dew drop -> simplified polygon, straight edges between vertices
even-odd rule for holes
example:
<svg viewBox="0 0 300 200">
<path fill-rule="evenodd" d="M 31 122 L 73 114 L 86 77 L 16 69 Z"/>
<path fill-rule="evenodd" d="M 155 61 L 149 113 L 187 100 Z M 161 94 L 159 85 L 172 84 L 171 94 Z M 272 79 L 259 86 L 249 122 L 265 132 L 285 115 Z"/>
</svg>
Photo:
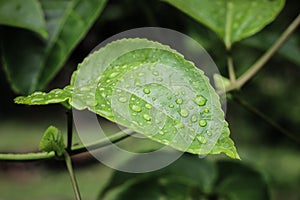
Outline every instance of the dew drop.
<svg viewBox="0 0 300 200">
<path fill-rule="evenodd" d="M 200 119 L 199 124 L 201 127 L 205 127 L 207 124 L 206 120 L 201 120 Z"/>
<path fill-rule="evenodd" d="M 144 72 L 140 72 L 138 75 L 139 77 L 140 75 L 140 77 L 145 75 L 145 73 Z"/>
<path fill-rule="evenodd" d="M 196 114 L 195 116 L 194 114 L 191 118 L 192 123 L 193 122 L 196 122 L 197 120 Z"/>
<path fill-rule="evenodd" d="M 172 104 L 169 105 L 170 108 L 174 108 L 174 105 Z"/>
<path fill-rule="evenodd" d="M 121 103 L 125 103 L 127 101 L 126 97 L 121 97 L 118 99 Z"/>
<path fill-rule="evenodd" d="M 152 74 L 156 76 L 158 76 L 160 74 L 156 71 L 152 71 Z"/>
<path fill-rule="evenodd" d="M 182 108 L 179 113 L 182 117 L 187 117 L 189 115 L 189 111 L 187 109 L 183 108 Z"/>
<path fill-rule="evenodd" d="M 146 121 L 150 121 L 151 120 L 151 116 L 147 114 L 144 114 L 143 117 Z"/>
<path fill-rule="evenodd" d="M 145 106 L 148 110 L 149 109 L 152 107 L 150 104 L 145 104 Z"/>
<path fill-rule="evenodd" d="M 205 137 L 201 135 L 197 136 L 198 141 L 203 144 L 205 144 L 207 141 Z"/>
<path fill-rule="evenodd" d="M 184 124 L 180 122 L 176 121 L 175 123 L 175 127 L 178 129 L 180 129 L 184 127 Z"/>
<path fill-rule="evenodd" d="M 163 81 L 163 78 L 159 77 L 155 79 L 160 82 Z"/>
<path fill-rule="evenodd" d="M 162 123 L 161 122 L 159 119 L 155 119 L 155 123 L 158 124 Z"/>
<path fill-rule="evenodd" d="M 141 112 L 141 107 L 137 105 L 133 104 L 131 107 L 132 110 L 136 112 Z"/>
<path fill-rule="evenodd" d="M 204 113 L 209 113 L 209 109 L 207 108 L 205 108 L 204 111 Z"/>
<path fill-rule="evenodd" d="M 157 132 L 161 135 L 164 135 L 164 132 L 162 131 Z"/>
<path fill-rule="evenodd" d="M 207 101 L 202 95 L 198 95 L 195 99 L 196 100 L 194 100 L 196 104 L 200 106 L 204 106 L 205 105 Z"/>
<path fill-rule="evenodd" d="M 175 103 L 179 105 L 183 103 L 183 100 L 179 98 L 180 99 L 178 99 L 174 102 L 177 102 Z"/>
<path fill-rule="evenodd" d="M 151 92 L 149 88 L 144 88 L 143 91 L 145 94 L 150 94 L 150 92 Z"/>
<path fill-rule="evenodd" d="M 114 72 L 109 75 L 110 78 L 115 78 L 118 74 L 119 76 L 119 72 Z"/>
<path fill-rule="evenodd" d="M 211 132 L 207 130 L 206 133 L 209 137 L 210 136 L 213 134 Z"/>
</svg>

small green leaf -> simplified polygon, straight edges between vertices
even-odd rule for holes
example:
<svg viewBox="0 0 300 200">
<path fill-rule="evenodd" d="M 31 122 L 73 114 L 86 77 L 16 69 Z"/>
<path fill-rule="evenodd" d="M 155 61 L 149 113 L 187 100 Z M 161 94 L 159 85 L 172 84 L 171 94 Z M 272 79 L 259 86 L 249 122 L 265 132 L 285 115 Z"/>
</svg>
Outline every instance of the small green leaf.
<svg viewBox="0 0 300 200">
<path fill-rule="evenodd" d="M 27 1 L 21 0 L 0 0 L 0 24 L 5 25 L 21 28 L 36 32 L 46 39 L 48 35 L 42 9 L 40 4 L 38 0 L 25 0 Z"/>
<path fill-rule="evenodd" d="M 219 74 L 214 74 L 213 78 L 214 80 L 215 85 L 217 90 L 222 91 L 231 84 L 229 79 Z"/>
<path fill-rule="evenodd" d="M 250 36 L 261 30 L 263 28 L 268 24 L 273 21 L 284 6 L 285 0 L 243 0 L 245 1 L 237 0 L 164 0 L 195 19 L 199 22 L 204 24 L 217 33 L 220 38 L 222 38 L 227 48 L 230 48 L 232 44 L 242 39 Z"/>
<path fill-rule="evenodd" d="M 60 130 L 53 126 L 50 126 L 45 132 L 42 139 L 41 139 L 39 147 L 41 151 L 49 152 L 53 151 L 59 156 L 63 155 L 64 149 L 65 147 L 62 134 Z"/>
<path fill-rule="evenodd" d="M 195 67 L 193 63 L 186 61 L 182 55 L 162 44 L 144 39 L 121 39 L 111 43 L 88 56 L 73 74 L 70 88 L 61 90 L 61 95 L 53 96 L 56 90 L 52 91 L 48 94 L 40 93 L 25 97 L 16 98 L 16 102 L 30 105 L 54 103 L 67 101 L 75 108 L 80 110 L 87 109 L 115 122 L 145 135 L 151 139 L 160 143 L 171 146 L 179 150 L 196 154 L 216 154 L 223 153 L 233 158 L 239 158 L 233 142 L 229 137 L 230 132 L 221 107 L 218 96 L 210 84 L 208 79 L 201 70 Z"/>
</svg>

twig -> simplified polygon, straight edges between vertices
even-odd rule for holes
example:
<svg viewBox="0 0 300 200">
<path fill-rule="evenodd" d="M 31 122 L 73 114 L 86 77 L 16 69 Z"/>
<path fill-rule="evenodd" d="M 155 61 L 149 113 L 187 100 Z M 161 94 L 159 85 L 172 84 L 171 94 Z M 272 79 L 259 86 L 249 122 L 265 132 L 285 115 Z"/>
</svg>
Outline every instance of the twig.
<svg viewBox="0 0 300 200">
<path fill-rule="evenodd" d="M 132 136 L 133 131 L 127 129 L 122 131 L 121 131 L 112 135 L 108 137 L 92 143 L 85 146 L 83 145 L 74 146 L 69 153 L 71 156 L 79 154 L 85 152 L 89 150 L 95 150 L 113 144 L 111 143 L 116 143 L 130 136 L 130 133 Z M 0 153 L 0 162 L 3 161 L 12 161 L 16 162 L 44 160 L 51 159 L 56 157 L 55 152 L 48 152 L 50 153 L 44 152 L 33 152 L 29 153 L 24 153 L 20 154 L 14 153 Z"/>
<path fill-rule="evenodd" d="M 226 92 L 240 88 L 255 75 L 276 52 L 296 29 L 299 26 L 300 22 L 300 13 L 294 20 L 282 34 L 278 39 L 261 57 L 242 75 L 237 79 L 236 84 L 232 84 L 230 85 L 226 88 Z"/>
<path fill-rule="evenodd" d="M 238 95 L 234 94 L 233 97 L 233 99 L 247 110 L 261 118 L 263 120 L 275 129 L 283 134 L 294 141 L 295 141 L 298 143 L 300 143 L 300 138 L 294 137 L 296 136 L 282 127 L 277 123 L 273 121 L 273 120 L 263 113 L 251 105 L 245 100 L 239 97 Z"/>
<path fill-rule="evenodd" d="M 73 170 L 72 163 L 71 159 L 67 151 L 64 151 L 64 156 L 66 164 L 71 180 L 75 195 L 75 199 L 77 200 L 81 200 L 81 197 L 78 185 L 76 179 L 76 177 Z"/>
</svg>

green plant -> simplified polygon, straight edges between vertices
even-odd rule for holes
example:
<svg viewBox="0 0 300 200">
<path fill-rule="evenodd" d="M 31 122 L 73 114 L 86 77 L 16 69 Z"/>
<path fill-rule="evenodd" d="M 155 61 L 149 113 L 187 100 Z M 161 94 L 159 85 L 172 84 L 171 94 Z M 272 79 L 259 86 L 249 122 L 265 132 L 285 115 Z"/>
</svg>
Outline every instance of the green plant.
<svg viewBox="0 0 300 200">
<path fill-rule="evenodd" d="M 7 12 L 0 12 L 0 24 L 23 28 L 18 30 L 22 35 L 15 40 L 4 40 L 16 30 L 2 26 L 2 52 L 4 68 L 12 87 L 17 93 L 32 94 L 15 98 L 17 104 L 38 105 L 61 103 L 69 110 L 73 108 L 81 110 L 86 109 L 132 130 L 143 134 L 155 141 L 182 151 L 194 154 L 215 154 L 224 153 L 232 158 L 240 158 L 233 143 L 229 136 L 229 129 L 220 105 L 218 94 L 223 91 L 215 91 L 202 71 L 186 60 L 176 51 L 165 45 L 144 39 L 124 39 L 113 42 L 88 56 L 73 74 L 69 85 L 61 89 L 54 89 L 47 93 L 34 91 L 43 89 L 63 65 L 71 51 L 85 34 L 102 9 L 106 1 L 71 1 L 58 4 L 47 1 L 30 1 L 26 3 L 16 0 L 10 2 L 0 1 L 0 8 Z M 98 198 L 113 199 L 131 198 L 136 195 L 140 184 L 150 186 L 142 192 L 150 195 L 149 199 L 157 199 L 161 197 L 168 199 L 206 198 L 213 199 L 224 196 L 230 199 L 264 199 L 269 198 L 267 186 L 263 177 L 257 172 L 246 166 L 232 162 L 195 161 L 192 157 L 184 156 L 176 167 L 172 166 L 161 171 L 138 176 L 116 173 Z M 164 0 L 174 6 L 215 32 L 225 45 L 228 73 L 229 77 L 216 77 L 216 86 L 225 84 L 225 90 L 231 98 L 261 118 L 288 137 L 299 142 L 299 138 L 287 131 L 267 116 L 247 103 L 238 93 L 247 82 L 255 76 L 296 29 L 300 22 L 300 14 L 296 18 L 267 51 L 238 77 L 235 71 L 233 55 L 234 44 L 260 31 L 268 24 L 274 20 L 284 6 L 285 0 L 244 1 L 230 0 L 203 1 L 189 0 Z M 70 124 L 67 147 L 65 147 L 60 131 L 53 127 L 47 129 L 40 145 L 42 152 L 25 154 L 0 154 L 0 160 L 15 160 L 19 161 L 64 158 L 70 173 L 77 199 L 81 199 L 69 156 L 86 151 L 86 146 L 72 146 L 72 130 Z M 163 80 L 169 77 L 171 72 L 184 79 L 179 88 L 172 85 L 142 83 L 149 77 L 157 76 Z M 249 185 L 261 185 L 261 189 L 246 191 L 247 185 L 239 184 L 243 177 L 249 178 Z M 120 141 L 129 135 L 121 132 L 110 137 L 112 142 Z M 130 73 L 141 74 L 141 84 L 130 82 Z M 190 175 L 188 171 L 180 171 L 184 166 L 199 172 L 198 176 Z M 105 141 L 100 141 L 88 147 L 99 148 L 109 144 Z M 15 20 L 10 19 L 10 10 L 20 10 Z M 116 55 L 120 55 L 125 47 L 131 51 L 115 59 Z M 162 118 L 166 122 L 162 128 L 158 125 Z M 188 108 L 187 102 L 193 102 L 193 108 Z M 49 17 L 45 23 L 42 13 Z M 28 22 L 23 16 L 32 16 Z M 152 185 L 159 184 L 162 191 Z M 131 114 L 130 118 L 126 115 L 127 111 Z M 182 172 L 175 176 L 176 171 Z M 155 114 L 150 113 L 150 107 Z M 16 52 L 19 57 L 15 60 Z M 144 197 L 139 195 L 136 199 Z M 72 28 L 77 24 L 77 29 Z M 227 170 L 233 168 L 233 172 Z M 169 189 L 173 187 L 179 190 Z M 36 16 L 34 21 L 32 15 Z M 23 67 L 19 67 L 21 62 Z"/>
</svg>

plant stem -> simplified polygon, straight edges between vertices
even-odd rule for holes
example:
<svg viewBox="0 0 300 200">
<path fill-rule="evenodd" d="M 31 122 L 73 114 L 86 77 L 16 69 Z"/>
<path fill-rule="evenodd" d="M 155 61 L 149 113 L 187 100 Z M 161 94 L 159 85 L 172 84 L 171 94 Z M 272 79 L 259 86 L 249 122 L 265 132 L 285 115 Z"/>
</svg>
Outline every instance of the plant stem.
<svg viewBox="0 0 300 200">
<path fill-rule="evenodd" d="M 298 138 L 293 134 L 288 131 L 282 127 L 277 123 L 273 121 L 273 120 L 263 113 L 248 103 L 248 102 L 236 95 L 233 95 L 234 100 L 242 106 L 247 110 L 261 118 L 263 120 L 275 129 L 294 141 L 295 141 L 298 143 L 300 143 L 300 138 Z"/>
<path fill-rule="evenodd" d="M 78 185 L 76 179 L 73 169 L 72 165 L 72 161 L 67 151 L 64 151 L 64 155 L 66 164 L 71 180 L 75 195 L 75 199 L 77 200 L 81 200 L 81 197 Z"/>
<path fill-rule="evenodd" d="M 300 22 L 300 13 L 289 26 L 282 34 L 278 39 L 261 57 L 242 75 L 237 79 L 236 84 L 232 84 L 228 87 L 226 88 L 226 92 L 240 88 L 255 75 L 276 52 L 296 29 L 299 26 Z"/>
<path fill-rule="evenodd" d="M 50 159 L 55 157 L 55 152 L 48 152 L 50 153 L 44 152 L 34 152 L 32 153 L 1 153 L 0 156 L 0 162 L 3 161 L 30 161 L 43 160 Z"/>
<path fill-rule="evenodd" d="M 121 131 L 114 134 L 107 138 L 105 138 L 87 145 L 86 146 L 82 145 L 74 146 L 69 153 L 71 155 L 76 155 L 85 152 L 89 150 L 93 150 L 98 149 L 104 147 L 113 143 L 116 143 L 130 136 L 129 134 L 134 132 L 126 128 L 126 130 Z M 0 162 L 3 161 L 16 161 L 14 162 L 23 161 L 33 161 L 51 159 L 56 157 L 55 152 L 48 152 L 50 153 L 44 152 L 32 152 L 30 153 L 24 153 L 20 154 L 14 153 L 0 153 Z"/>
<path fill-rule="evenodd" d="M 232 58 L 230 49 L 228 52 L 227 59 L 228 70 L 230 81 L 232 85 L 236 85 L 236 77 L 234 67 Z"/>
<path fill-rule="evenodd" d="M 119 132 L 109 137 L 109 139 L 100 140 L 89 144 L 90 145 L 84 146 L 82 145 L 73 147 L 71 152 L 70 155 L 74 155 L 79 154 L 84 152 L 89 151 L 95 150 L 106 146 L 111 145 L 111 143 L 116 143 L 130 136 L 130 134 L 134 133 L 135 132 L 129 129 L 125 129 L 125 130 Z"/>
<path fill-rule="evenodd" d="M 73 131 L 73 121 L 72 110 L 67 110 L 67 151 L 70 152 L 71 150 L 72 145 Z"/>
</svg>

